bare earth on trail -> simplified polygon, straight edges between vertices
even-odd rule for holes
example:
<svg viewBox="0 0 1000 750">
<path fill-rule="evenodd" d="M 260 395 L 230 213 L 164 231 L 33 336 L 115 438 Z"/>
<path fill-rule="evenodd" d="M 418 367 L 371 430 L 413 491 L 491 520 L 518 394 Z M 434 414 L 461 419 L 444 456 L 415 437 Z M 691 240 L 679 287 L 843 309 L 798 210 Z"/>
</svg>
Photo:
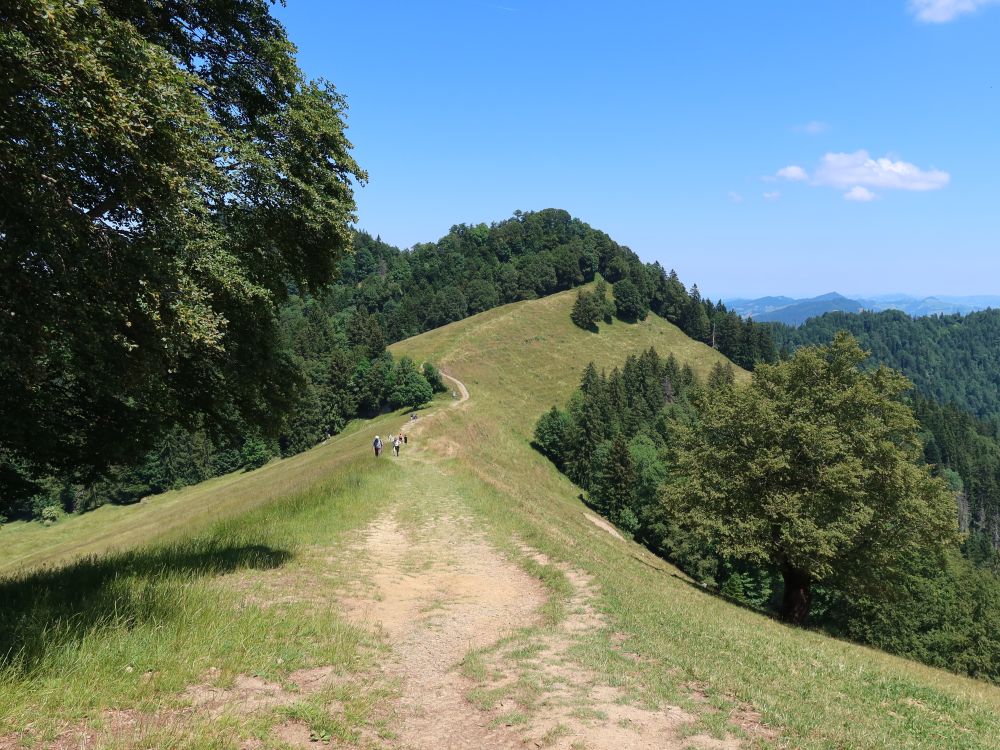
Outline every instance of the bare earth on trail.
<svg viewBox="0 0 1000 750">
<path fill-rule="evenodd" d="M 570 651 L 579 641 L 607 630 L 607 623 L 593 607 L 594 585 L 589 576 L 522 546 L 518 552 L 541 568 L 555 568 L 568 580 L 573 592 L 565 603 L 566 617 L 546 626 L 541 610 L 548 596 L 541 583 L 490 544 L 462 513 L 461 498 L 453 496 L 421 497 L 433 480 L 419 472 L 437 472 L 425 454 L 406 468 L 407 475 L 400 492 L 406 504 L 369 526 L 348 555 L 360 563 L 355 580 L 340 605 L 356 623 L 374 627 L 391 647 L 391 655 L 383 665 L 384 677 L 401 685 L 390 746 L 409 749 L 558 747 L 563 748 L 738 748 L 737 739 L 717 740 L 704 735 L 684 736 L 697 717 L 676 706 L 631 706 L 626 695 L 574 661 Z M 408 522 L 396 516 L 411 511 L 424 516 Z M 462 404 L 469 397 L 465 385 L 449 377 L 460 388 Z M 481 669 L 463 670 L 463 660 Z"/>
<path fill-rule="evenodd" d="M 401 679 L 401 697 L 398 708 L 398 743 L 401 747 L 424 748 L 521 746 L 519 736 L 489 730 L 486 717 L 467 701 L 468 682 L 458 673 L 458 666 L 467 651 L 491 645 L 512 630 L 534 624 L 545 598 L 541 585 L 482 541 L 470 537 L 453 518 L 441 518 L 419 538 L 410 538 L 393 519 L 383 519 L 369 529 L 363 551 L 370 560 L 375 571 L 370 580 L 374 586 L 373 598 L 345 600 L 345 607 L 354 619 L 377 626 L 392 646 L 394 656 L 384 667 L 388 676 Z"/>
<path fill-rule="evenodd" d="M 568 578 L 574 592 L 566 604 L 568 615 L 555 626 L 545 627 L 539 612 L 546 599 L 543 586 L 478 536 L 464 518 L 441 514 L 431 522 L 410 530 L 388 516 L 368 527 L 363 542 L 349 553 L 365 560 L 354 596 L 345 596 L 341 605 L 357 623 L 376 627 L 391 646 L 392 656 L 383 664 L 384 678 L 399 681 L 401 694 L 396 709 L 396 737 L 389 746 L 408 749 L 537 747 L 611 749 L 739 748 L 736 739 L 718 740 L 702 735 L 684 737 L 684 729 L 695 722 L 696 716 L 676 706 L 650 708 L 630 705 L 623 691 L 600 683 L 596 675 L 575 663 L 569 652 L 578 641 L 606 629 L 604 618 L 592 608 L 593 585 L 588 575 L 565 566 L 554 565 Z M 462 674 L 461 662 L 472 651 L 487 665 L 484 682 Z M 545 556 L 525 547 L 520 551 L 540 566 L 554 566 Z M 511 651 L 530 655 L 526 660 L 510 656 Z"/>
</svg>

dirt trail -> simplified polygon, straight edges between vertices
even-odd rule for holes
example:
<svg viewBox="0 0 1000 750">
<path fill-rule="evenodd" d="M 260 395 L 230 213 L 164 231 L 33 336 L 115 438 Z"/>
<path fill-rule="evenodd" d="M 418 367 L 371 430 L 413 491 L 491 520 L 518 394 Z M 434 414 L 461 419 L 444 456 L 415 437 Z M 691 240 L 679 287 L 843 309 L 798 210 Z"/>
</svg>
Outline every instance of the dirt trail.
<svg viewBox="0 0 1000 750">
<path fill-rule="evenodd" d="M 556 625 L 545 626 L 539 613 L 548 595 L 542 585 L 479 536 L 457 506 L 461 499 L 450 497 L 438 504 L 434 520 L 414 528 L 389 515 L 371 525 L 350 555 L 364 560 L 352 594 L 341 599 L 342 608 L 353 621 L 378 630 L 393 652 L 383 665 L 383 677 L 401 685 L 393 723 L 398 736 L 385 744 L 397 750 L 460 750 L 537 747 L 600 750 L 683 750 L 689 748 L 735 750 L 742 745 L 734 736 L 718 739 L 690 732 L 697 716 L 677 706 L 635 706 L 621 689 L 606 684 L 595 672 L 579 664 L 570 651 L 583 640 L 607 631 L 606 619 L 592 606 L 596 591 L 592 578 L 524 546 L 520 552 L 540 565 L 557 567 L 567 578 L 574 592 L 565 603 L 567 616 Z M 474 678 L 462 674 L 461 664 L 467 656 L 478 666 Z"/>
<path fill-rule="evenodd" d="M 546 599 L 540 584 L 478 537 L 465 522 L 447 516 L 417 530 L 405 529 L 392 516 L 379 520 L 368 529 L 363 546 L 356 551 L 366 557 L 375 573 L 362 583 L 369 595 L 344 598 L 344 609 L 356 621 L 376 626 L 392 646 L 393 658 L 384 666 L 388 677 L 401 679 L 401 697 L 397 705 L 398 737 L 390 746 L 411 749 L 522 747 L 521 735 L 503 728 L 490 728 L 489 717 L 476 709 L 466 698 L 471 683 L 459 673 L 458 665 L 469 651 L 489 646 L 515 630 L 537 622 L 539 609 Z"/>
<path fill-rule="evenodd" d="M 598 750 L 711 748 L 733 750 L 742 746 L 735 736 L 718 739 L 692 732 L 697 716 L 677 706 L 638 706 L 619 688 L 611 686 L 572 656 L 572 648 L 589 638 L 611 636 L 607 621 L 594 607 L 597 591 L 591 577 L 523 546 L 519 553 L 543 567 L 554 567 L 568 580 L 574 593 L 564 603 L 568 614 L 556 625 L 545 625 L 540 614 L 549 592 L 538 581 L 488 543 L 464 514 L 462 499 L 453 495 L 435 496 L 430 476 L 417 473 L 440 471 L 434 464 L 451 454 L 446 436 L 431 436 L 426 452 L 406 470 L 399 493 L 407 503 L 371 525 L 349 555 L 362 562 L 352 589 L 340 602 L 351 619 L 378 630 L 393 653 L 383 666 L 384 677 L 401 685 L 393 723 L 398 734 L 387 746 L 401 750 L 450 750 L 539 747 Z M 469 391 L 459 379 L 441 372 L 462 394 L 451 406 L 461 406 L 469 400 Z M 419 421 L 429 426 L 441 410 Z M 467 675 L 462 674 L 462 661 L 467 658 Z"/>
<path fill-rule="evenodd" d="M 441 375 L 448 380 L 456 384 L 459 390 L 460 398 L 456 401 L 454 405 L 461 404 L 469 400 L 469 392 L 464 383 L 451 375 L 441 371 Z"/>
</svg>

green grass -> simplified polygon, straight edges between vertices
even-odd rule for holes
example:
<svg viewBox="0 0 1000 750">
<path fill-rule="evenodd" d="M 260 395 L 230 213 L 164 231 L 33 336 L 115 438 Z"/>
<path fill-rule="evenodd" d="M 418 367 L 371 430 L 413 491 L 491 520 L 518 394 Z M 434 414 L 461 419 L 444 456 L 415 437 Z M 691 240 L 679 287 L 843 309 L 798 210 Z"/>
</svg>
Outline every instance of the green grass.
<svg viewBox="0 0 1000 750">
<path fill-rule="evenodd" d="M 257 674 L 279 681 L 300 666 L 332 664 L 351 684 L 351 694 L 330 692 L 264 716 L 200 722 L 181 735 L 167 732 L 146 747 L 239 747 L 242 737 L 265 737 L 270 726 L 293 717 L 341 742 L 361 743 L 363 726 L 390 737 L 394 726 L 384 707 L 394 688 L 373 678 L 372 666 L 384 645 L 343 621 L 327 602 L 355 564 L 343 551 L 367 523 L 392 506 L 398 522 L 418 530 L 458 504 L 490 539 L 544 584 L 549 595 L 541 630 L 564 619 L 572 587 L 557 567 L 531 561 L 520 548 L 525 544 L 591 574 L 600 591 L 595 604 L 608 619 L 609 632 L 592 633 L 575 644 L 571 655 L 605 682 L 642 705 L 676 704 L 701 714 L 700 731 L 730 732 L 729 712 L 749 703 L 781 734 L 774 745 L 801 748 L 993 748 L 1000 733 L 1000 688 L 810 632 L 792 629 L 700 590 L 672 567 L 631 543 L 617 540 L 588 521 L 577 489 L 528 445 L 537 415 L 570 396 L 588 360 L 605 369 L 652 345 L 704 373 L 722 357 L 656 317 L 634 326 L 617 322 L 594 334 L 575 328 L 568 319 L 575 292 L 496 309 L 392 346 L 394 354 L 432 360 L 467 384 L 473 398 L 460 408 L 443 409 L 424 426 L 422 461 L 376 462 L 368 457 L 370 435 L 400 424 L 399 414 L 356 425 L 324 446 L 253 472 L 220 478 L 128 508 L 108 508 L 51 526 L 12 524 L 1 529 L 0 652 L 11 649 L 0 670 L 0 735 L 34 722 L 34 737 L 51 736 L 63 722 L 96 722 L 105 708 L 163 710 L 183 703 L 182 691 L 214 668 L 221 684 L 239 674 Z M 469 697 L 485 707 L 509 693 L 519 704 L 504 720 L 527 722 L 543 689 L 527 671 L 504 692 L 491 690 L 491 654 L 472 653 L 460 669 L 482 685 Z M 522 632 L 497 647 L 510 664 L 531 662 L 533 633 Z M 267 597 L 302 589 L 302 601 L 266 607 Z M 348 709 L 333 719 L 321 707 L 336 699 Z M 696 685 L 708 695 L 697 701 Z"/>
<path fill-rule="evenodd" d="M 368 634 L 346 623 L 331 606 L 315 607 L 310 600 L 325 597 L 332 606 L 335 584 L 319 575 L 309 550 L 315 547 L 336 549 L 348 533 L 372 521 L 396 485 L 397 467 L 382 461 L 376 466 L 367 456 L 340 460 L 337 471 L 303 489 L 294 490 L 255 509 L 212 523 L 194 536 L 83 559 L 61 566 L 28 571 L 0 580 L 0 653 L 7 653 L 0 675 L 0 734 L 33 725 L 33 737 L 53 737 L 63 722 L 83 721 L 99 728 L 101 710 L 125 706 L 151 713 L 171 708 L 186 687 L 203 682 L 207 673 L 222 686 L 236 674 L 254 674 L 276 682 L 298 668 L 331 665 L 344 676 L 368 672 L 376 645 Z M 295 594 L 296 583 L 307 582 L 301 599 L 275 607 L 246 602 L 258 577 L 274 576 L 275 589 Z M 191 736 L 178 747 L 239 746 L 239 733 L 220 737 L 216 722 L 190 726 Z M 354 690 L 354 710 L 346 714 L 359 726 L 366 722 L 365 689 Z M 342 737 L 352 727 L 339 725 L 325 730 Z M 270 722 L 263 719 L 256 728 L 265 735 Z M 253 734 L 254 723 L 241 722 L 244 731 Z"/>
<path fill-rule="evenodd" d="M 652 701 L 689 702 L 689 682 L 706 683 L 722 705 L 753 704 L 768 725 L 782 729 L 781 742 L 799 748 L 864 747 L 993 748 L 1000 733 L 1000 688 L 807 631 L 790 628 L 771 619 L 730 604 L 693 586 L 680 572 L 630 542 L 620 542 L 588 522 L 577 489 L 528 446 L 534 422 L 546 408 L 567 400 L 588 360 L 605 369 L 620 364 L 628 354 L 654 345 L 661 353 L 671 352 L 704 375 L 722 357 L 656 317 L 634 326 L 616 322 L 594 334 L 577 329 L 568 319 L 574 293 L 565 293 L 536 301 L 503 307 L 395 345 L 392 352 L 435 361 L 467 385 L 472 396 L 467 409 L 449 411 L 441 428 L 460 447 L 454 462 L 483 485 L 481 491 L 466 497 L 467 504 L 493 532 L 499 543 L 513 534 L 545 553 L 588 571 L 600 585 L 599 605 L 617 630 L 628 635 L 627 647 L 638 659 L 612 658 L 608 644 L 593 643 L 584 655 L 585 664 Z"/>
</svg>

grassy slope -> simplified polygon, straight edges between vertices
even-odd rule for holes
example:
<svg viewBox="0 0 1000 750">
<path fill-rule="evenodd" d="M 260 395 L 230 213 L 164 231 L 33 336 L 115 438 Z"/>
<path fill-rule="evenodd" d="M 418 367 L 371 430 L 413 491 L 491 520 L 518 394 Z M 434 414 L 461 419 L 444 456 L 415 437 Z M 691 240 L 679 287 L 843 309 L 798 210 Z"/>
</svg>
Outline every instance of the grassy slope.
<svg viewBox="0 0 1000 750">
<path fill-rule="evenodd" d="M 586 520 L 577 489 L 527 445 L 535 418 L 554 403 L 563 403 L 577 383 L 582 368 L 592 359 L 599 368 L 618 365 L 628 353 L 653 345 L 662 352 L 671 351 L 704 374 L 719 357 L 716 352 L 685 337 L 678 329 L 655 317 L 633 327 L 617 322 L 595 335 L 575 328 L 568 319 L 572 292 L 532 302 L 504 307 L 397 344 L 393 353 L 432 359 L 467 384 L 472 396 L 468 409 L 449 413 L 448 439 L 456 441 L 456 463 L 501 492 L 468 498 L 471 505 L 497 529 L 515 532 L 549 553 L 589 570 L 603 586 L 602 604 L 620 631 L 630 635 L 629 648 L 649 658 L 647 663 L 613 662 L 601 643 L 594 646 L 591 660 L 641 692 L 668 699 L 683 698 L 685 684 L 702 683 L 724 705 L 726 695 L 754 704 L 770 725 L 782 727 L 790 745 L 800 747 L 993 747 L 1000 734 L 1000 688 L 791 627 L 731 605 L 693 587 L 676 571 L 633 544 L 616 541 Z"/>
<path fill-rule="evenodd" d="M 242 592 L 215 582 L 241 572 L 266 580 L 266 568 L 277 566 L 283 581 L 319 580 L 315 549 L 340 546 L 407 486 L 404 499 L 416 506 L 422 487 L 430 494 L 457 493 L 501 547 L 511 549 L 513 536 L 593 574 L 603 590 L 599 603 L 642 661 L 617 658 L 607 637 L 596 637 L 580 655 L 591 667 L 640 697 L 686 703 L 696 682 L 725 710 L 736 699 L 752 703 L 771 725 L 783 728 L 782 742 L 794 747 L 991 747 L 1000 732 L 1000 689 L 783 625 L 711 597 L 634 544 L 618 541 L 586 520 L 577 489 L 527 446 L 533 423 L 542 411 L 568 397 L 588 360 L 606 368 L 620 363 L 628 353 L 653 345 L 704 372 L 721 357 L 655 317 L 633 327 L 617 322 L 594 335 L 572 327 L 568 315 L 574 296 L 570 293 L 500 308 L 395 345 L 393 353 L 433 359 L 466 383 L 473 396 L 465 408 L 447 410 L 428 423 L 424 441 L 442 455 L 444 472 L 366 460 L 370 434 L 398 424 L 398 415 L 360 424 L 322 447 L 248 474 L 225 477 L 129 508 L 112 508 L 50 527 L 15 526 L 1 530 L 0 568 L 60 561 L 79 554 L 132 547 L 165 534 L 173 545 L 90 563 L 22 583 L 0 583 L 0 595 L 16 607 L 35 607 L 27 621 L 16 621 L 6 637 L 36 634 L 41 624 L 71 615 L 88 626 L 113 599 L 119 618 L 93 626 L 97 637 L 75 640 L 72 628 L 31 638 L 21 668 L 0 673 L 0 735 L 39 715 L 73 720 L 109 706 L 161 706 L 215 665 L 222 683 L 240 672 L 280 677 L 299 665 L 333 664 L 346 675 L 366 673 L 365 637 L 330 613 L 295 607 L 261 611 L 243 606 Z M 267 720 L 223 734 L 216 726 L 194 727 L 198 746 L 237 747 L 239 733 L 266 736 Z M 355 737 L 377 699 L 367 688 L 352 688 L 356 710 L 331 731 L 346 741 Z M 66 593 L 82 587 L 83 603 Z M 125 572 L 108 580 L 108 569 Z"/>
<path fill-rule="evenodd" d="M 343 432 L 317 448 L 284 460 L 273 462 L 253 472 L 238 472 L 209 480 L 194 486 L 152 497 L 148 502 L 125 506 L 104 506 L 86 514 L 67 517 L 51 527 L 45 527 L 36 522 L 17 522 L 6 525 L 0 530 L 3 546 L 0 550 L 0 576 L 20 569 L 52 564 L 94 554 L 125 550 L 155 538 L 185 536 L 214 522 L 315 485 L 334 472 L 342 469 L 347 460 L 366 454 L 368 442 L 357 438 L 358 431 L 396 423 L 392 417 L 384 416 L 377 420 L 354 422 Z"/>
</svg>

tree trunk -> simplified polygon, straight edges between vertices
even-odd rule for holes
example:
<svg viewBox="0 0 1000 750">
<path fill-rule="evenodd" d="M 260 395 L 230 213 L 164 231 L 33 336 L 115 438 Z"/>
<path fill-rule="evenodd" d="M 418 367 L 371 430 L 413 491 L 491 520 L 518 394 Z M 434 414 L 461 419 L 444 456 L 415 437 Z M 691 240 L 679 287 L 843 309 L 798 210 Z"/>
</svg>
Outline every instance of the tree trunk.
<svg viewBox="0 0 1000 750">
<path fill-rule="evenodd" d="M 806 625 L 811 605 L 811 581 L 809 575 L 790 567 L 785 567 L 782 571 L 784 586 L 783 598 L 781 612 L 781 619 L 791 624 L 802 626 Z"/>
</svg>

